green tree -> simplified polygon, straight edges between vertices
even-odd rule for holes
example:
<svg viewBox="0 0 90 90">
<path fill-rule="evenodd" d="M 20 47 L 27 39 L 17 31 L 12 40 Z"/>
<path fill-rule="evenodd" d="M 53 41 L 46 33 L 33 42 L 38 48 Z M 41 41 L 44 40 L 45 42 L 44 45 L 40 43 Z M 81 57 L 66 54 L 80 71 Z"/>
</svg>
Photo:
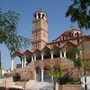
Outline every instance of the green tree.
<svg viewBox="0 0 90 90">
<path fill-rule="evenodd" d="M 66 70 L 65 66 L 61 65 L 57 65 L 53 66 L 52 68 L 50 68 L 48 72 L 50 76 L 53 76 L 55 84 L 56 82 L 60 84 L 60 85 L 69 83 L 73 82 L 73 79 L 71 75 L 68 74 L 70 73 Z"/>
<path fill-rule="evenodd" d="M 64 72 L 63 71 L 59 65 L 57 65 L 53 66 L 51 69 L 50 67 L 49 73 L 52 77 L 53 75 L 54 80 L 58 82 L 60 80 L 58 79 L 64 76 Z"/>
<path fill-rule="evenodd" d="M 72 22 L 77 22 L 80 29 L 81 27 L 81 29 L 84 28 L 89 29 L 90 27 L 90 0 L 71 0 L 72 2 L 72 3 L 69 7 L 66 13 L 66 17 L 69 17 L 70 15 L 71 21 Z"/>
<path fill-rule="evenodd" d="M 13 80 L 16 81 L 20 81 L 21 77 L 19 73 L 14 73 L 13 76 Z"/>
<path fill-rule="evenodd" d="M 76 67 L 80 68 L 82 66 L 80 56 L 79 58 L 80 54 L 80 50 L 78 48 L 74 47 L 69 47 L 67 51 L 67 58 L 68 58 L 73 61 Z"/>
<path fill-rule="evenodd" d="M 78 69 L 78 76 L 80 80 L 80 69 L 82 66 L 82 62 L 79 56 L 80 56 L 80 52 L 78 48 L 74 47 L 69 47 L 67 51 L 67 58 L 68 58 L 74 62 L 75 67 L 79 68 Z"/>
<path fill-rule="evenodd" d="M 70 15 L 71 22 L 77 22 L 81 32 L 82 34 L 82 29 L 85 28 L 86 29 L 90 29 L 90 0 L 71 0 L 72 2 L 72 3 L 69 7 L 66 13 L 66 17 L 69 17 Z M 82 46 L 83 60 L 84 64 L 85 62 L 84 57 L 84 52 L 83 48 L 84 50 L 83 45 L 83 41 L 82 42 Z M 85 79 L 85 90 L 87 90 L 86 80 L 86 76 Z M 85 66 L 85 64 L 84 65 L 84 75 L 86 75 Z M 83 38 L 82 36 L 82 41 L 83 39 Z"/>
<path fill-rule="evenodd" d="M 10 11 L 2 12 L 2 10 L 0 10 L 0 44 L 5 44 L 8 49 L 10 50 L 10 54 L 14 53 L 17 49 L 18 50 L 23 47 L 26 47 L 30 44 L 29 39 L 23 37 L 19 35 L 18 34 L 17 30 L 17 26 L 20 16 L 19 14 L 13 11 Z"/>
</svg>

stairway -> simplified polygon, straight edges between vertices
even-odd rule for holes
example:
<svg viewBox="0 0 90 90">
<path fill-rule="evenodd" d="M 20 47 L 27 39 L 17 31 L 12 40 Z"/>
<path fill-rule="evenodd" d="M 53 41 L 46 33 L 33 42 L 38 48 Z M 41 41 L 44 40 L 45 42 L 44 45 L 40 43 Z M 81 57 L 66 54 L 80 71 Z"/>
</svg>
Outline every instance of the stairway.
<svg viewBox="0 0 90 90">
<path fill-rule="evenodd" d="M 26 83 L 25 90 L 54 90 L 54 85 L 52 83 L 46 82 L 38 82 L 34 80 L 30 80 Z"/>
</svg>

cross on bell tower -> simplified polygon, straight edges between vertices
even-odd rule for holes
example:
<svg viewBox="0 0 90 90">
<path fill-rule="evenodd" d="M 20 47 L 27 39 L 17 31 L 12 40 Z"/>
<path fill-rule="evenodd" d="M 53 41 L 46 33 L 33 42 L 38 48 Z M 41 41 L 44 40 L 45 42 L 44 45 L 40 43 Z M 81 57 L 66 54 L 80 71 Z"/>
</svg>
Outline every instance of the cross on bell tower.
<svg viewBox="0 0 90 90">
<path fill-rule="evenodd" d="M 34 18 L 33 23 L 32 38 L 32 48 L 33 50 L 38 49 L 42 50 L 41 49 L 48 43 L 48 25 L 46 17 L 47 19 L 47 12 L 46 14 L 43 10 L 42 12 L 42 9 L 38 9 L 40 10 L 38 11 L 33 14 Z"/>
</svg>

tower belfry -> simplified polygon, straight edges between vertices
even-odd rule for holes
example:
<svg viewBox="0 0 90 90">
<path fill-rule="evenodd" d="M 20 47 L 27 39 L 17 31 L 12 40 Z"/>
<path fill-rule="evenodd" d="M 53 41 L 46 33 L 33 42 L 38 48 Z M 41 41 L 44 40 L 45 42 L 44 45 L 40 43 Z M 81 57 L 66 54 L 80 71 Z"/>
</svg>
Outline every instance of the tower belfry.
<svg viewBox="0 0 90 90">
<path fill-rule="evenodd" d="M 48 44 L 48 25 L 47 21 L 46 17 L 47 19 L 47 14 L 40 9 L 39 11 L 38 11 L 33 14 L 34 18 L 33 23 L 32 38 L 32 48 L 33 50 L 38 49 L 42 50 L 41 49 L 46 45 L 47 42 Z"/>
</svg>

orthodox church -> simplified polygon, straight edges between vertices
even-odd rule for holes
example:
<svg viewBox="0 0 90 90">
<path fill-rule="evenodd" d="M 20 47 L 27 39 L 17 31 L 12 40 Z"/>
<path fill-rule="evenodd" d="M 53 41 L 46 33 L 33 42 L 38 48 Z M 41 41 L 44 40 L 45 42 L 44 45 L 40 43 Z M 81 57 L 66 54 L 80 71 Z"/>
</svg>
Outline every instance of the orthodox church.
<svg viewBox="0 0 90 90">
<path fill-rule="evenodd" d="M 68 70 L 73 70 L 73 72 L 74 76 L 76 74 L 74 68 L 73 62 L 67 58 L 67 53 L 68 48 L 73 46 L 78 48 L 80 49 L 80 53 L 82 53 L 82 42 L 83 42 L 85 53 L 85 57 L 83 57 L 87 60 L 90 60 L 90 46 L 89 48 L 90 42 L 90 36 L 87 36 L 80 32 L 82 31 L 79 30 L 74 28 L 70 28 L 72 29 L 66 31 L 55 39 L 53 41 L 49 42 L 48 41 L 48 28 L 47 13 L 41 10 L 39 10 L 33 14 L 34 17 L 32 23 L 33 23 L 32 30 L 32 48 L 25 51 L 26 52 L 20 51 L 16 51 L 12 56 L 12 64 L 11 69 L 13 70 L 14 59 L 16 56 L 20 57 L 21 61 L 21 66 L 20 68 L 16 68 L 16 71 L 20 74 L 22 78 L 26 78 L 30 80 L 34 80 L 44 82 L 48 82 L 48 81 L 52 82 L 53 81 L 53 77 L 48 76 L 47 71 L 47 67 L 53 67 L 55 65 L 64 64 L 66 68 L 70 69 Z"/>
</svg>

